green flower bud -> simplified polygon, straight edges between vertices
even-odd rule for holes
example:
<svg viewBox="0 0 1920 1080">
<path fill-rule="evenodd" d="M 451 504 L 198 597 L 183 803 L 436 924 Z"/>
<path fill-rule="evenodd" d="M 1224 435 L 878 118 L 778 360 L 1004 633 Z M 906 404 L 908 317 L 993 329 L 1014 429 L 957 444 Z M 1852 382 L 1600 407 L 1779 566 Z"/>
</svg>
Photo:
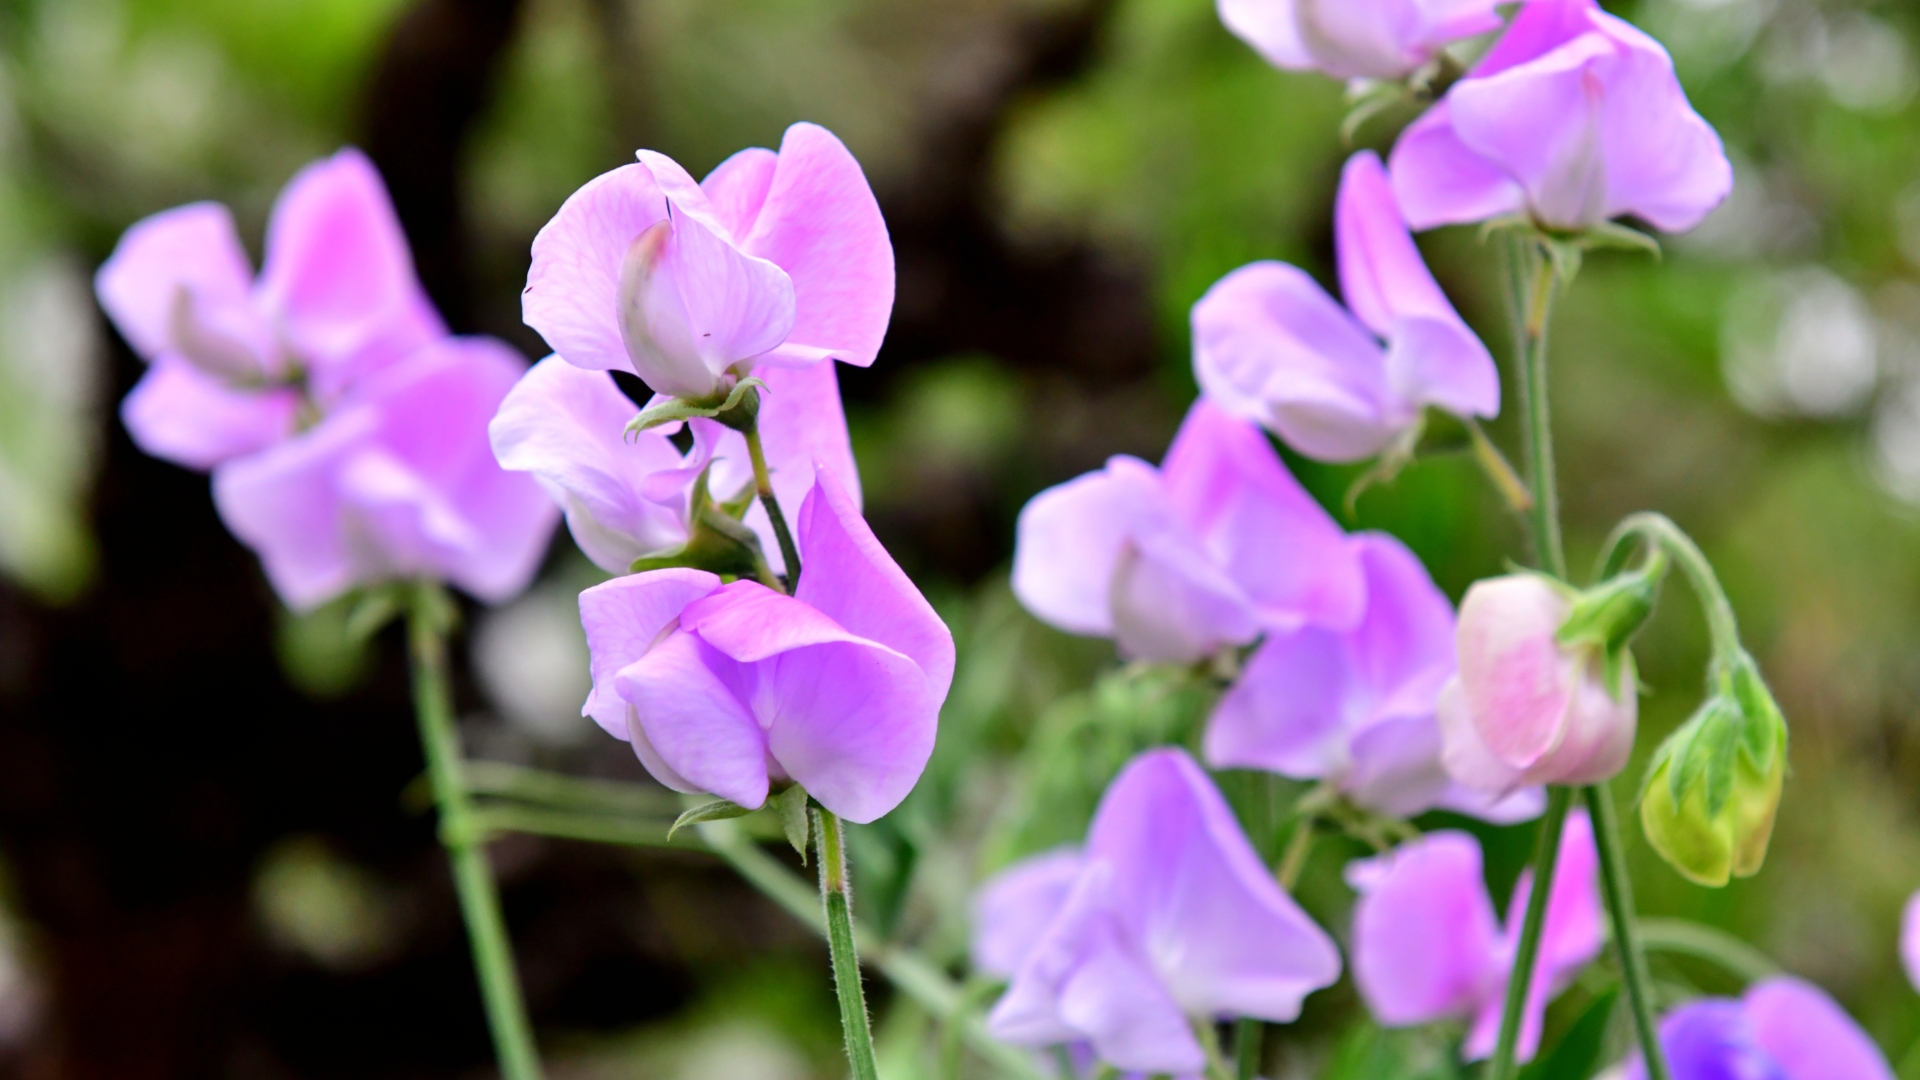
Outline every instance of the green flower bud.
<svg viewBox="0 0 1920 1080">
<path fill-rule="evenodd" d="M 1716 665 L 1709 700 L 1655 752 L 1640 804 L 1643 829 L 1651 845 L 1684 876 L 1702 885 L 1724 886 L 1732 876 L 1752 876 L 1763 864 L 1785 775 L 1787 736 L 1784 718 L 1750 656 L 1742 652 L 1731 662 Z"/>
<path fill-rule="evenodd" d="M 1603 674 L 1608 690 L 1617 696 L 1634 688 L 1622 686 L 1622 675 L 1631 676 L 1632 667 L 1627 650 L 1629 641 L 1651 616 L 1669 563 L 1666 555 L 1656 549 L 1639 569 L 1623 572 L 1591 588 L 1571 594 L 1572 607 L 1555 637 L 1562 646 L 1591 645 L 1603 656 Z"/>
</svg>

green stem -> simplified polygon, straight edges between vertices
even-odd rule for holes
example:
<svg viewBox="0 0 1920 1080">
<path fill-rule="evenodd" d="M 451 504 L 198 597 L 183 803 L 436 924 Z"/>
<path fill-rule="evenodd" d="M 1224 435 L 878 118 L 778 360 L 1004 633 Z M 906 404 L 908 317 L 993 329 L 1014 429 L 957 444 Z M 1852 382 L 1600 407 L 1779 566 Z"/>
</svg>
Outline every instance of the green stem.
<svg viewBox="0 0 1920 1080">
<path fill-rule="evenodd" d="M 1533 510 L 1534 502 L 1532 492 L 1503 454 L 1487 435 L 1478 421 L 1470 416 L 1462 420 L 1469 434 L 1471 453 L 1476 462 L 1493 483 L 1510 510 L 1524 518 Z"/>
<path fill-rule="evenodd" d="M 1621 846 L 1617 815 L 1610 787 L 1602 784 L 1586 787 L 1585 796 L 1589 807 L 1605 897 L 1614 931 L 1614 941 L 1649 1080 L 1669 1080 L 1669 1073 L 1655 1023 L 1652 983 L 1636 922 L 1630 881 Z"/>
<path fill-rule="evenodd" d="M 1548 387 L 1548 331 L 1555 292 L 1555 276 L 1550 258 L 1535 238 L 1520 236 L 1513 241 L 1510 260 L 1520 351 L 1516 374 L 1522 405 L 1523 442 L 1532 497 L 1530 521 L 1537 564 L 1549 573 L 1564 580 L 1567 573 L 1560 526 L 1556 471 Z"/>
<path fill-rule="evenodd" d="M 501 832 L 513 832 L 586 842 L 618 845 L 699 850 L 701 845 L 689 839 L 667 839 L 672 820 L 621 818 L 509 805 L 489 805 L 474 808 L 471 820 L 484 836 Z"/>
<path fill-rule="evenodd" d="M 1261 1062 L 1264 1039 L 1264 1022 L 1256 1018 L 1241 1017 L 1237 1020 L 1234 1032 L 1235 1080 L 1256 1080 Z"/>
<path fill-rule="evenodd" d="M 753 472 L 757 493 L 767 513 L 782 555 L 786 570 L 787 591 L 791 594 L 797 591 L 801 570 L 801 564 L 795 543 L 771 483 L 770 474 L 756 424 L 744 432 Z"/>
<path fill-rule="evenodd" d="M 440 835 L 447 848 L 501 1073 L 508 1080 L 539 1080 L 543 1075 L 522 995 L 496 888 L 484 846 L 484 831 L 478 827 L 461 775 L 461 750 L 452 717 L 445 644 L 445 628 L 452 605 L 437 584 L 421 583 L 410 613 L 409 632 L 416 713 L 421 741 L 440 814 Z"/>
<path fill-rule="evenodd" d="M 1779 974 L 1781 969 L 1771 958 L 1740 939 L 1716 928 L 1682 919 L 1643 918 L 1638 920 L 1639 939 L 1643 951 L 1687 955 L 1710 962 L 1747 983 L 1755 982 Z"/>
<path fill-rule="evenodd" d="M 1549 802 L 1539 827 L 1533 864 L 1533 880 L 1512 969 L 1507 983 L 1502 1022 L 1487 1080 L 1511 1080 L 1516 1071 L 1516 1050 L 1551 892 L 1563 832 L 1573 793 L 1572 788 L 1554 787 L 1549 789 Z"/>
<path fill-rule="evenodd" d="M 824 903 L 828 940 L 846 1050 L 855 1080 L 879 1080 L 851 920 L 851 891 L 843 845 L 842 826 L 837 816 L 822 806 L 813 810 L 821 897 Z"/>
<path fill-rule="evenodd" d="M 657 787 L 624 782 L 583 778 L 501 762 L 476 760 L 463 763 L 462 774 L 469 795 L 505 797 L 550 808 L 673 820 L 684 808 L 678 796 Z"/>
<path fill-rule="evenodd" d="M 1230 1071 L 1223 1057 L 1215 1022 L 1209 1016 L 1192 1020 L 1193 1030 L 1205 1056 L 1205 1080 L 1234 1080 L 1234 1073 Z"/>
<path fill-rule="evenodd" d="M 1705 614 L 1716 659 L 1737 655 L 1741 649 L 1734 611 L 1709 561 L 1695 542 L 1666 516 L 1652 512 L 1639 512 L 1624 518 L 1610 537 L 1601 562 L 1601 581 L 1611 577 L 1623 568 L 1633 549 L 1631 541 L 1638 540 L 1668 553 L 1686 577 Z"/>
</svg>

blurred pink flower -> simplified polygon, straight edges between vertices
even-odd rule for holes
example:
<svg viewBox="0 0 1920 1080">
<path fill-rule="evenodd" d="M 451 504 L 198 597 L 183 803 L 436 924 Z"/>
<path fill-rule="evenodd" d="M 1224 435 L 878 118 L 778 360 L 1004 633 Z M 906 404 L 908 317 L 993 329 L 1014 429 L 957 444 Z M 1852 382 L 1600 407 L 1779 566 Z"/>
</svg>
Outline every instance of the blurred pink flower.
<svg viewBox="0 0 1920 1080">
<path fill-rule="evenodd" d="M 1441 737 L 1435 714 L 1441 687 L 1456 672 L 1453 609 L 1414 554 L 1391 535 L 1364 532 L 1348 539 L 1365 575 L 1366 611 L 1360 623 L 1345 631 L 1310 625 L 1270 632 L 1249 659 L 1239 679 L 1221 699 L 1208 724 L 1203 748 L 1212 768 L 1259 768 L 1298 779 L 1328 779 L 1357 803 L 1394 816 L 1409 817 L 1439 806 L 1502 823 L 1536 817 L 1545 805 L 1537 788 L 1498 796 L 1465 787 L 1452 780 L 1441 764 Z"/>
<path fill-rule="evenodd" d="M 1199 1074 L 1206 1062 L 1188 1018 L 1250 1017 L 1282 1023 L 1296 1018 L 1306 995 L 1339 979 L 1339 950 L 1267 873 L 1211 779 L 1181 750 L 1164 747 L 1139 755 L 1119 774 L 1100 802 L 1083 853 L 1052 852 L 1011 868 L 986 886 L 976 909 L 975 950 L 986 972 L 1012 976 L 1008 990 L 987 1018 L 990 1032 L 1007 1043 L 1029 1046 L 1089 1043 L 1097 1057 L 1124 1071 Z"/>
<path fill-rule="evenodd" d="M 1121 653 L 1130 658 L 1191 663 L 1222 647 L 1250 642 L 1265 628 L 1291 627 L 1310 622 L 1350 628 L 1359 618 L 1366 600 L 1359 566 L 1338 525 L 1287 472 L 1277 453 L 1258 430 L 1204 397 L 1194 404 L 1159 469 L 1129 456 L 1114 456 L 1103 469 L 1036 494 L 1019 516 L 1012 584 L 1016 596 L 1037 617 L 1069 633 L 1114 637 Z"/>
<path fill-rule="evenodd" d="M 361 152 L 349 148 L 301 170 L 282 191 L 269 222 L 264 269 L 256 282 L 227 208 L 199 202 L 157 214 L 130 227 L 95 278 L 100 302 L 127 340 L 153 366 L 122 404 L 122 417 L 136 444 L 156 457 L 201 470 L 279 442 L 294 431 L 304 403 L 326 409 L 354 384 L 447 333 L 416 279 L 410 253 L 379 174 Z"/>
<path fill-rule="evenodd" d="M 1459 673 L 1440 693 L 1438 711 L 1446 770 L 1460 783 L 1485 792 L 1502 794 L 1530 784 L 1593 784 L 1610 778 L 1623 768 L 1632 749 L 1637 722 L 1637 686 L 1630 658 L 1625 662 L 1616 687 L 1608 687 L 1601 650 L 1593 645 L 1564 645 L 1556 638 L 1571 609 L 1571 600 L 1538 574 L 1518 573 L 1475 582 L 1462 602 L 1457 633 Z"/>
<path fill-rule="evenodd" d="M 1429 62 L 1450 42 L 1497 29 L 1502 23 L 1495 9 L 1501 0 L 1218 0 L 1219 14 L 1226 26 L 1277 67 L 1290 70 L 1318 70 L 1337 78 L 1400 79 Z"/>
<path fill-rule="evenodd" d="M 948 629 L 878 542 L 830 471 L 821 470 L 798 515 L 798 545 L 807 569 L 792 598 L 747 579 L 724 585 L 713 573 L 690 569 L 655 570 L 616 579 L 582 593 L 579 603 L 591 653 L 593 689 L 582 711 L 615 736 L 628 741 L 652 776 L 678 791 L 707 792 L 749 808 L 762 805 L 775 778 L 797 780 L 821 805 L 855 823 L 871 822 L 897 805 L 915 785 L 933 749 L 938 713 L 953 677 L 954 645 Z"/>
<path fill-rule="evenodd" d="M 1514 889 L 1504 927 L 1499 924 L 1483 877 L 1480 845 L 1470 834 L 1453 831 L 1432 832 L 1383 856 L 1348 864 L 1346 879 L 1361 895 L 1355 911 L 1352 959 L 1356 983 L 1376 1020 L 1385 1028 L 1413 1026 L 1444 1020 L 1465 1020 L 1471 1027 L 1463 1051 L 1468 1061 L 1490 1056 L 1497 1041 L 1509 976 L 1530 897 L 1531 871 L 1522 874 Z M 1530 1060 L 1538 1049 L 1546 1006 L 1600 951 L 1605 939 L 1591 826 L 1585 813 L 1577 811 L 1567 818 L 1518 1044 L 1518 1061 Z"/>
<path fill-rule="evenodd" d="M 1741 999 L 1699 998 L 1674 1009 L 1660 1023 L 1659 1036 L 1672 1080 L 1893 1080 L 1895 1074 L 1872 1039 L 1820 988 L 1792 977 L 1778 976 L 1755 982 Z M 1646 1080 L 1643 1058 L 1635 1052 L 1624 1071 L 1624 1080 Z"/>
<path fill-rule="evenodd" d="M 1503 38 L 1445 97 L 1401 135 L 1391 155 L 1393 186 L 1407 219 L 1416 230 L 1524 213 L 1551 229 L 1583 229 L 1622 215 L 1635 215 L 1662 231 L 1684 232 L 1697 224 L 1730 193 L 1734 176 L 1717 133 L 1689 104 L 1667 52 L 1657 41 L 1588 0 L 1533 0 L 1523 6 Z"/>
<path fill-rule="evenodd" d="M 831 358 L 863 367 L 873 363 L 888 323 L 894 294 L 893 255 L 884 220 L 859 165 L 839 140 L 819 126 L 803 123 L 788 128 L 779 153 L 757 148 L 736 153 L 697 185 L 677 163 L 653 151 L 639 151 L 639 162 L 599 176 L 574 193 L 536 237 L 523 305 L 524 318 L 564 360 L 587 369 L 632 371 L 659 394 L 704 400 L 723 388 L 722 375 L 756 365 L 803 366 Z"/>
<path fill-rule="evenodd" d="M 1459 316 L 1426 267 L 1405 225 L 1379 158 L 1367 150 L 1351 157 L 1345 167 L 1335 210 L 1335 237 L 1340 281 L 1351 315 L 1302 270 L 1279 262 L 1255 262 L 1234 271 L 1213 286 L 1192 309 L 1195 373 L 1204 391 L 1229 411 L 1268 427 L 1299 452 L 1324 461 L 1352 461 L 1377 454 L 1416 422 L 1429 404 L 1462 416 L 1492 417 L 1499 412 L 1499 376 L 1490 353 Z"/>
</svg>

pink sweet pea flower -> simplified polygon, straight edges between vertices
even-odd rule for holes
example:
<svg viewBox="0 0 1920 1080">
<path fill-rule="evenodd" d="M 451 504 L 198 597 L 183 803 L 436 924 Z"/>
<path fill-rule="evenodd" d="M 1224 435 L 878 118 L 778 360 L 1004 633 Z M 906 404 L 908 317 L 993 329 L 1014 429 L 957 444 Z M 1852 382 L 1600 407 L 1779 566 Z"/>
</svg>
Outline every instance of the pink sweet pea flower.
<svg viewBox="0 0 1920 1080">
<path fill-rule="evenodd" d="M 882 548 L 830 471 L 822 469 L 799 512 L 797 543 L 806 567 L 796 595 L 789 597 L 746 579 L 723 585 L 717 575 L 693 569 L 659 570 L 623 577 L 588 590 L 580 598 L 595 684 L 582 712 L 631 745 L 652 776 L 678 791 L 711 793 L 748 808 L 763 805 L 773 779 L 792 778 L 831 811 L 855 823 L 871 822 L 897 805 L 915 785 L 933 749 L 938 713 L 953 677 L 954 649 L 951 635 L 931 607 Z"/>
<path fill-rule="evenodd" d="M 1660 43 L 1588 0 L 1533 0 L 1525 5 L 1502 40 L 1439 103 L 1402 133 L 1390 158 L 1394 189 L 1409 222 L 1417 229 L 1525 213 L 1549 228 L 1577 230 L 1629 213 L 1668 233 L 1690 230 L 1729 194 L 1734 176 L 1716 132 L 1692 108 L 1676 76 L 1671 59 Z"/>
<path fill-rule="evenodd" d="M 1012 868 L 985 889 L 976 947 L 993 972 L 1014 968 L 1009 989 L 987 1018 L 990 1032 L 1006 1042 L 1032 1047 L 1087 1042 L 1099 1058 L 1125 1071 L 1198 1074 L 1206 1063 L 1190 1023 L 1245 1016 L 1283 1023 L 1297 1018 L 1305 996 L 1338 980 L 1341 959 L 1333 942 L 1279 887 L 1251 847 L 1220 793 L 1184 751 L 1165 747 L 1140 755 L 1115 779 L 1099 805 L 1082 856 L 1054 853 Z"/>
<path fill-rule="evenodd" d="M 1264 425 L 1304 455 L 1327 461 L 1351 461 L 1375 455 L 1418 421 L 1429 404 L 1461 416 L 1493 417 L 1499 410 L 1499 382 L 1492 356 L 1456 312 L 1428 270 L 1411 238 L 1378 158 L 1370 150 L 1353 155 L 1345 167 L 1336 206 L 1336 250 L 1341 288 L 1352 314 L 1340 307 L 1312 278 L 1296 267 L 1272 261 L 1252 263 L 1221 278 L 1192 309 L 1195 376 L 1206 393 L 1234 414 Z"/>
<path fill-rule="evenodd" d="M 1916 989 L 1920 989 L 1920 892 L 1916 892 L 1908 900 L 1903 911 L 1899 944 L 1899 952 L 1903 967 L 1910 981 Z"/>
<path fill-rule="evenodd" d="M 1416 1026 L 1442 1020 L 1466 1021 L 1470 1026 L 1463 1052 L 1469 1061 L 1489 1056 L 1495 1047 L 1503 1014 L 1507 982 L 1530 897 L 1531 871 L 1523 874 L 1515 887 L 1504 928 L 1499 925 L 1483 878 L 1480 845 L 1470 834 L 1453 831 L 1432 832 L 1383 856 L 1348 864 L 1346 879 L 1361 895 L 1355 911 L 1352 959 L 1356 982 L 1374 1018 L 1384 1027 Z M 1518 1045 L 1518 1061 L 1530 1060 L 1538 1049 L 1546 1005 L 1600 952 L 1605 938 L 1591 826 L 1584 812 L 1575 811 L 1566 822 Z"/>
<path fill-rule="evenodd" d="M 1462 601 L 1458 631 L 1459 674 L 1441 691 L 1438 714 L 1444 744 L 1443 763 L 1455 780 L 1483 792 L 1504 793 L 1532 784 L 1584 785 L 1602 782 L 1622 770 L 1632 749 L 1637 721 L 1637 686 L 1629 656 L 1615 688 L 1608 687 L 1601 650 L 1586 644 L 1565 645 L 1556 638 L 1572 607 L 1568 597 L 1537 574 L 1519 573 L 1476 582 Z"/>
<path fill-rule="evenodd" d="M 214 469 L 215 504 L 229 529 L 259 554 L 270 582 L 291 608 L 313 607 L 356 586 L 415 576 L 443 579 L 490 603 L 505 600 L 523 589 L 539 567 L 558 514 L 536 483 L 498 468 L 487 444 L 486 424 L 526 366 L 513 349 L 491 338 L 444 338 L 359 381 L 338 407 L 316 426 L 257 453 L 227 461 Z"/>
<path fill-rule="evenodd" d="M 138 446 L 155 457 L 203 470 L 286 439 L 294 430 L 304 402 L 325 409 L 358 381 L 445 335 L 445 327 L 418 285 L 408 248 L 377 170 L 359 151 L 349 148 L 303 169 L 283 190 L 269 222 L 264 269 L 256 282 L 227 208 L 215 203 L 190 204 L 149 217 L 129 228 L 95 279 L 100 302 L 134 350 L 153 365 L 122 405 L 122 418 Z"/>
<path fill-rule="evenodd" d="M 1043 621 L 1074 634 L 1114 637 L 1121 653 L 1130 658 L 1191 663 L 1224 646 L 1248 643 L 1264 629 L 1297 626 L 1308 622 L 1351 627 L 1364 606 L 1364 581 L 1339 527 L 1288 473 L 1278 455 L 1259 431 L 1203 397 L 1193 405 L 1159 470 L 1130 456 L 1114 456 L 1104 469 L 1036 494 L 1019 516 L 1012 586 L 1023 605 Z"/>
<path fill-rule="evenodd" d="M 1451 779 L 1441 764 L 1441 737 L 1435 714 L 1441 687 L 1455 674 L 1454 611 L 1415 555 L 1395 538 L 1378 532 L 1349 537 L 1365 575 L 1366 612 L 1359 624 L 1345 631 L 1310 625 L 1270 632 L 1214 711 L 1204 739 L 1205 759 L 1215 768 L 1256 768 L 1299 779 L 1328 779 L 1357 803 L 1402 818 L 1441 807 L 1503 823 L 1536 817 L 1545 805 L 1538 789 L 1526 789 L 1503 798 L 1466 788 Z"/>
<path fill-rule="evenodd" d="M 507 396 L 489 429 L 494 452 L 503 468 L 531 473 L 564 510 L 575 541 L 599 567 L 625 574 L 635 560 L 676 552 L 689 538 L 689 498 L 694 480 L 710 462 L 709 488 L 715 500 L 731 501 L 754 481 L 745 440 L 740 433 L 708 419 L 690 420 L 695 443 L 685 454 L 670 440 L 671 427 L 653 428 L 628 438 L 624 428 L 638 410 L 606 373 L 577 367 L 554 355 L 538 363 Z M 828 470 L 859 507 L 859 480 L 839 395 L 835 364 L 821 363 L 802 368 L 762 368 L 759 375 L 765 382 L 757 421 L 776 497 L 784 507 L 795 508 L 813 487 L 816 468 Z M 755 501 L 744 520 L 761 538 L 763 552 L 776 572 L 784 571 L 784 562 L 763 506 Z"/>
<path fill-rule="evenodd" d="M 1740 1000 L 1703 997 L 1671 1011 L 1660 1024 L 1659 1036 L 1672 1080 L 1893 1080 L 1895 1074 L 1872 1039 L 1822 989 L 1792 977 L 1778 976 L 1755 983 Z M 1625 1072 L 1625 1080 L 1646 1080 L 1644 1062 L 1636 1051 Z"/>
<path fill-rule="evenodd" d="M 1318 70 L 1337 78 L 1401 79 L 1435 58 L 1448 43 L 1497 29 L 1502 23 L 1496 11 L 1499 0 L 1217 0 L 1219 14 L 1226 26 L 1275 66 L 1289 70 Z"/>
<path fill-rule="evenodd" d="M 524 319 L 567 361 L 587 369 L 632 371 L 659 394 L 701 400 L 723 389 L 723 376 L 757 365 L 802 366 L 832 358 L 864 368 L 874 361 L 890 316 L 894 290 L 893 254 L 883 218 L 859 165 L 835 136 L 815 124 L 790 126 L 778 154 L 756 147 L 722 162 L 700 185 L 668 157 L 640 150 L 639 162 L 602 175 L 575 192 L 536 237 L 523 305 Z"/>
</svg>

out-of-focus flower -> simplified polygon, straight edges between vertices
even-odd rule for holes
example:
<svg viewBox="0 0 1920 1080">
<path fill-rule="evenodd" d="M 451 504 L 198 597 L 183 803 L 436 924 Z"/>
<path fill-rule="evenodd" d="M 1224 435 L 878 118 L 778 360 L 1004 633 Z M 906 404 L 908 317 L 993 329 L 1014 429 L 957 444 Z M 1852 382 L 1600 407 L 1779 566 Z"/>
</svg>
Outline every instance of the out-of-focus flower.
<svg viewBox="0 0 1920 1080">
<path fill-rule="evenodd" d="M 1251 847 L 1220 793 L 1185 752 L 1164 747 L 1138 756 L 1116 779 L 1100 802 L 1082 855 L 1053 852 L 1008 870 L 988 885 L 977 908 L 976 953 L 993 973 L 1012 973 L 1009 989 L 987 1018 L 994 1036 L 1021 1046 L 1089 1043 L 1097 1057 L 1123 1070 L 1181 1074 L 1200 1073 L 1206 1062 L 1191 1022 L 1243 1016 L 1283 1023 L 1295 1019 L 1306 995 L 1338 980 L 1341 959 L 1334 943 L 1279 887 Z"/>
<path fill-rule="evenodd" d="M 1501 798 L 1453 782 L 1441 764 L 1441 735 L 1434 715 L 1441 688 L 1456 670 L 1453 609 L 1412 552 L 1388 534 L 1362 533 L 1349 538 L 1365 574 L 1366 614 L 1358 625 L 1344 632 L 1311 625 L 1270 633 L 1249 660 L 1238 681 L 1216 706 L 1203 745 L 1210 766 L 1264 769 L 1299 779 L 1329 779 L 1357 803 L 1395 816 L 1408 817 L 1439 806 L 1506 823 L 1536 816 L 1544 806 L 1540 792 L 1530 789 Z"/>
<path fill-rule="evenodd" d="M 1391 155 L 1393 186 L 1407 219 L 1416 230 L 1524 213 L 1548 228 L 1576 230 L 1629 213 L 1668 233 L 1689 230 L 1729 194 L 1734 176 L 1717 133 L 1691 108 L 1663 46 L 1590 0 L 1534 0 L 1523 7 L 1504 37 L 1445 97 L 1401 135 Z"/>
<path fill-rule="evenodd" d="M 445 335 L 447 331 L 417 282 L 409 250 L 378 172 L 359 151 L 348 148 L 303 170 L 285 187 L 269 221 L 264 268 L 256 283 L 227 208 L 215 203 L 195 203 L 155 215 L 131 226 L 96 277 L 98 299 L 127 340 L 152 366 L 122 405 L 122 418 L 136 443 L 148 453 L 187 467 L 204 470 L 292 435 L 305 404 L 328 408 L 355 384 Z"/>
<path fill-rule="evenodd" d="M 1300 452 L 1325 461 L 1350 461 L 1374 455 L 1419 421 L 1423 409 L 1431 404 L 1461 416 L 1491 417 L 1498 413 L 1500 392 L 1496 367 L 1487 349 L 1455 311 L 1425 265 L 1406 227 L 1380 160 L 1370 150 L 1352 156 L 1344 170 L 1335 215 L 1337 260 L 1342 291 L 1352 312 L 1342 309 L 1306 272 L 1281 262 L 1258 262 L 1239 268 L 1214 285 L 1193 308 L 1194 365 L 1202 389 L 1232 412 L 1270 428 Z"/>
<path fill-rule="evenodd" d="M 1507 983 L 1530 897 L 1531 870 L 1515 886 L 1504 927 L 1499 924 L 1483 878 L 1480 844 L 1466 832 L 1432 832 L 1383 856 L 1348 864 L 1346 879 L 1361 895 L 1355 914 L 1353 953 L 1354 977 L 1371 1012 L 1384 1027 L 1404 1027 L 1452 1019 L 1471 1024 L 1463 1052 L 1470 1061 L 1489 1056 L 1495 1047 L 1503 1014 Z M 1597 856 L 1587 815 L 1578 811 L 1567 818 L 1517 1048 L 1519 1061 L 1529 1060 L 1538 1049 L 1546 1006 L 1601 949 L 1604 942 L 1603 917 L 1597 883 Z"/>
<path fill-rule="evenodd" d="M 1787 730 L 1783 716 L 1751 657 L 1741 652 L 1729 662 L 1717 661 L 1710 681 L 1710 696 L 1689 720 L 1663 743 L 1652 760 L 1641 803 L 1641 821 L 1649 842 L 1676 870 L 1697 883 L 1721 887 L 1733 876 L 1752 876 L 1764 862 L 1784 781 L 1787 753 Z"/>
<path fill-rule="evenodd" d="M 594 688 L 582 711 L 615 736 L 629 741 L 643 764 L 661 782 L 679 791 L 711 793 L 749 808 L 763 804 L 773 779 L 792 778 L 831 811 L 853 822 L 869 822 L 890 810 L 912 789 L 932 752 L 939 710 L 951 682 L 955 654 L 950 632 L 876 539 L 830 471 L 821 470 L 798 515 L 798 544 L 806 569 L 792 598 L 748 579 L 722 585 L 718 575 L 695 569 L 657 570 L 616 579 L 582 593 L 579 604 L 589 643 Z"/>
<path fill-rule="evenodd" d="M 1893 1080 L 1894 1074 L 1882 1053 L 1860 1027 L 1821 989 L 1798 979 L 1782 976 L 1763 980 L 1750 987 L 1741 999 L 1701 998 L 1671 1011 L 1660 1024 L 1659 1036 L 1672 1080 Z M 1646 1080 L 1646 1070 L 1637 1052 L 1627 1067 L 1626 1080 Z"/>
<path fill-rule="evenodd" d="M 1287 70 L 1318 70 L 1337 78 L 1400 79 L 1436 57 L 1449 43 L 1496 29 L 1502 24 L 1495 9 L 1499 0 L 1218 0 L 1219 14 L 1226 26 L 1274 65 Z"/>
<path fill-rule="evenodd" d="M 1637 719 L 1637 685 L 1630 654 L 1621 649 L 1618 669 L 1609 676 L 1606 649 L 1585 641 L 1563 642 L 1559 635 L 1575 608 L 1574 598 L 1537 574 L 1518 573 L 1476 582 L 1461 604 L 1457 637 L 1459 671 L 1441 692 L 1438 707 L 1445 769 L 1462 784 L 1485 792 L 1504 793 L 1532 784 L 1591 784 L 1610 778 L 1623 768 L 1632 747 Z"/>
<path fill-rule="evenodd" d="M 754 365 L 803 366 L 831 358 L 859 366 L 872 364 L 888 323 L 894 294 L 894 259 L 884 220 L 860 166 L 836 137 L 817 125 L 802 123 L 788 128 L 779 153 L 757 148 L 736 153 L 698 184 L 671 158 L 640 150 L 638 163 L 601 175 L 574 193 L 535 238 L 523 318 L 567 361 L 587 369 L 632 371 L 660 395 L 706 400 L 723 388 L 723 375 Z"/>
<path fill-rule="evenodd" d="M 582 550 L 603 569 L 624 574 L 636 560 L 673 553 L 689 540 L 690 493 L 695 479 L 711 463 L 708 486 L 716 500 L 731 501 L 752 484 L 752 470 L 744 435 L 717 422 L 698 418 L 689 421 L 694 445 L 684 453 L 672 442 L 668 426 L 626 435 L 626 426 L 638 410 L 607 374 L 570 365 L 557 356 L 539 362 L 510 392 L 489 429 L 494 451 L 503 468 L 531 473 L 565 511 L 569 527 Z M 765 368 L 757 422 L 776 497 L 785 507 L 797 507 L 813 486 L 816 467 L 829 470 L 858 506 L 860 488 L 833 364 L 823 363 L 797 369 Z M 765 509 L 756 503 L 746 515 L 774 569 L 785 570 Z"/>
<path fill-rule="evenodd" d="M 1224 646 L 1250 642 L 1263 630 L 1314 623 L 1350 628 L 1361 616 L 1366 595 L 1359 565 L 1340 528 L 1292 477 L 1260 431 L 1204 397 L 1193 405 L 1159 470 L 1133 457 L 1114 456 L 1104 468 L 1035 495 L 1019 516 L 1012 586 L 1020 601 L 1040 619 L 1071 633 L 1114 637 L 1121 653 L 1132 659 L 1193 662 Z"/>
<path fill-rule="evenodd" d="M 525 361 L 505 344 L 489 338 L 448 337 L 357 382 L 346 399 L 318 425 L 264 450 L 227 461 L 213 471 L 214 501 L 227 527 L 259 554 L 268 578 L 289 607 L 308 610 L 356 586 L 415 576 L 445 580 L 486 601 L 499 602 L 522 590 L 537 569 L 559 513 L 532 479 L 500 470 L 487 443 L 487 424 L 525 368 Z"/>
</svg>

